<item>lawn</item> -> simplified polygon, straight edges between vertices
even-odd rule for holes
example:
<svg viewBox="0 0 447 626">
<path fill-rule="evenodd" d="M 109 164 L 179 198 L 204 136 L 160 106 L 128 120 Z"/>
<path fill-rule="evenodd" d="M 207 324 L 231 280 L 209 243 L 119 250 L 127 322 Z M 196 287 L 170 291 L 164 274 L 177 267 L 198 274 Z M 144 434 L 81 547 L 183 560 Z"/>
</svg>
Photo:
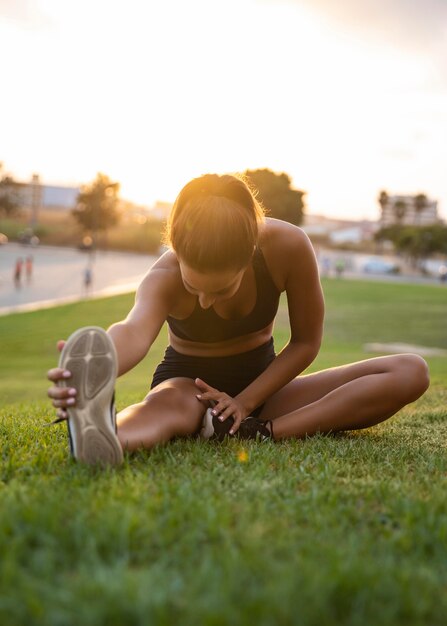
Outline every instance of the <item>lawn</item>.
<svg viewBox="0 0 447 626">
<path fill-rule="evenodd" d="M 1 317 L 0 410 L 0 624 L 83 625 L 261 625 L 445 625 L 447 613 L 447 457 L 447 358 L 429 358 L 433 384 L 425 396 L 387 423 L 365 431 L 275 444 L 206 443 L 195 440 L 176 441 L 165 447 L 127 457 L 122 469 L 102 471 L 80 466 L 68 459 L 65 427 L 43 427 L 54 417 L 45 396 L 45 371 L 56 363 L 55 342 L 80 326 L 93 323 L 105 326 L 125 315 L 133 300 L 130 296 L 83 302 L 44 311 Z M 324 285 L 327 308 L 325 342 L 311 371 L 365 357 L 363 343 L 397 341 L 447 348 L 447 290 L 434 286 L 327 280 Z M 163 332 L 149 358 L 118 382 L 117 401 L 120 408 L 141 398 L 167 341 Z M 286 313 L 282 306 L 274 336 L 279 349 L 287 340 Z"/>
</svg>

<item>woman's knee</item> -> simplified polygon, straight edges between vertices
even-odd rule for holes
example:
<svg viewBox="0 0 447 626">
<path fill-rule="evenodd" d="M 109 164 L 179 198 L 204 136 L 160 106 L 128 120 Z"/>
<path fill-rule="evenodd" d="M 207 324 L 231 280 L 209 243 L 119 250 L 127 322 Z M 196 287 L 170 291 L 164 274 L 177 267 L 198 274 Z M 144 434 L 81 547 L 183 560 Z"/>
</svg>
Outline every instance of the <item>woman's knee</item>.
<svg viewBox="0 0 447 626">
<path fill-rule="evenodd" d="M 150 404 L 156 404 L 160 403 L 164 406 L 169 407 L 174 409 L 181 408 L 181 409 L 190 407 L 197 408 L 201 405 L 195 395 L 200 392 L 192 380 L 183 378 L 175 378 L 164 382 L 152 389 L 145 399 L 145 403 Z"/>
<path fill-rule="evenodd" d="M 198 390 L 192 380 L 177 378 L 162 383 L 152 390 L 144 400 L 147 409 L 155 414 L 158 412 L 165 414 L 165 423 L 170 432 L 170 436 L 179 436 L 193 434 L 198 428 L 201 420 L 205 411 L 205 407 L 196 397 Z"/>
<path fill-rule="evenodd" d="M 396 370 L 399 374 L 399 378 L 403 391 L 408 398 L 406 402 L 412 402 L 419 398 L 428 388 L 430 383 L 428 366 L 425 360 L 420 356 L 416 354 L 402 354 L 397 357 Z"/>
</svg>

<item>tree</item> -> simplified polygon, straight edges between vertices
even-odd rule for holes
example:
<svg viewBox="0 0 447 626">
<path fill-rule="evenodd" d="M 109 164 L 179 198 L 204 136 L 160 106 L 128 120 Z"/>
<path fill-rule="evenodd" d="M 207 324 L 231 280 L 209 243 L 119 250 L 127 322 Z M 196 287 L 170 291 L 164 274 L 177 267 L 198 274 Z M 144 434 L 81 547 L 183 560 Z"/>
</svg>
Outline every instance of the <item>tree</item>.
<svg viewBox="0 0 447 626">
<path fill-rule="evenodd" d="M 405 201 L 401 200 L 397 200 L 394 202 L 393 209 L 396 220 L 399 224 L 401 224 L 405 216 L 407 208 Z"/>
<path fill-rule="evenodd" d="M 381 227 L 374 235 L 374 239 L 378 242 L 389 241 L 395 244 L 400 234 L 403 229 L 403 227 L 397 224 L 392 224 L 392 225 Z"/>
<path fill-rule="evenodd" d="M 287 174 L 283 173 L 278 174 L 268 169 L 259 169 L 257 170 L 245 170 L 244 175 L 250 184 L 257 192 L 256 196 L 266 210 L 269 216 L 298 225 L 302 223 L 304 215 L 304 204 L 303 199 L 305 192 L 291 188 L 291 182 L 290 178 Z"/>
<path fill-rule="evenodd" d="M 376 240 L 381 241 L 385 240 L 392 241 L 397 251 L 407 255 L 415 268 L 420 262 L 420 260 L 428 257 L 436 253 L 447 254 L 447 226 L 440 224 L 436 224 L 429 226 L 401 226 L 396 224 L 391 226 L 385 227 L 378 231 L 375 236 Z"/>
<path fill-rule="evenodd" d="M 96 178 L 91 184 L 83 186 L 77 198 L 77 207 L 71 212 L 83 230 L 92 233 L 94 239 L 98 231 L 107 231 L 109 228 L 118 224 L 120 218 L 120 214 L 118 210 L 118 203 L 119 183 L 113 182 L 104 174 L 98 173 Z"/>
<path fill-rule="evenodd" d="M 0 180 L 0 215 L 2 214 L 9 217 L 16 213 L 20 205 L 19 192 L 19 184 L 13 180 L 12 176 L 4 175 Z"/>
</svg>

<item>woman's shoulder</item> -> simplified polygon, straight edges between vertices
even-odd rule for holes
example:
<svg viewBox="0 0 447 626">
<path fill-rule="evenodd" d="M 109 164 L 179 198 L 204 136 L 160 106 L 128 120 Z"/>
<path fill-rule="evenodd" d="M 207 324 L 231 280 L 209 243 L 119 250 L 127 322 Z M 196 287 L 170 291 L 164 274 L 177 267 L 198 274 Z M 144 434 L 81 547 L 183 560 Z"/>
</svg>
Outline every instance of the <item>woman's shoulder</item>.
<svg viewBox="0 0 447 626">
<path fill-rule="evenodd" d="M 172 294 L 183 286 L 178 260 L 175 254 L 172 250 L 167 250 L 163 255 L 158 258 L 149 269 L 140 284 L 139 291 L 151 291 L 155 290 L 158 294 Z"/>
<path fill-rule="evenodd" d="M 300 228 L 288 222 L 272 218 L 267 218 L 261 233 L 259 244 L 264 255 L 272 255 L 286 258 L 291 254 L 295 259 L 296 255 L 309 253 L 309 250 L 313 250 L 309 239 L 305 232 Z"/>
<path fill-rule="evenodd" d="M 177 256 L 172 249 L 168 248 L 157 260 L 150 269 L 162 269 L 168 271 L 175 272 L 179 272 L 179 264 Z"/>
<path fill-rule="evenodd" d="M 308 237 L 302 229 L 288 222 L 272 218 L 266 218 L 259 240 L 259 245 L 271 274 L 275 283 L 283 290 L 291 267 L 299 265 L 305 266 L 307 258 L 311 263 L 315 253 Z"/>
</svg>

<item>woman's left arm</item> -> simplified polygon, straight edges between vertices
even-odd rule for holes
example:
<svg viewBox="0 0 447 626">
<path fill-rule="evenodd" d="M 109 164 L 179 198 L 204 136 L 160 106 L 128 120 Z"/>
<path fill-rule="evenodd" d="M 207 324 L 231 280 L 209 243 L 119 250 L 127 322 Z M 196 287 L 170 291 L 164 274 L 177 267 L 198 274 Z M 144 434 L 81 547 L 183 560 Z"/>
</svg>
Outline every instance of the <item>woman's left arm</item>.
<svg viewBox="0 0 447 626">
<path fill-rule="evenodd" d="M 283 278 L 283 284 L 287 297 L 291 336 L 288 343 L 264 372 L 234 399 L 243 406 L 247 415 L 258 406 L 307 368 L 317 356 L 322 341 L 324 314 L 324 301 L 315 254 L 307 235 L 300 229 L 284 223 L 285 236 L 279 237 L 273 246 L 270 255 L 274 261 L 279 279 Z"/>
<path fill-rule="evenodd" d="M 318 354 L 323 334 L 324 302 L 314 250 L 307 236 L 302 230 L 287 223 L 274 220 L 276 224 L 272 239 L 263 251 L 271 273 L 280 290 L 286 292 L 291 335 L 288 343 L 264 372 L 240 393 L 233 398 L 215 389 L 202 380 L 196 379 L 196 383 L 201 393 L 198 398 L 204 401 L 213 401 L 215 405 L 214 409 L 222 421 L 233 415 L 234 421 L 230 434 L 237 431 L 242 420 L 264 402 L 307 368 Z"/>
</svg>

